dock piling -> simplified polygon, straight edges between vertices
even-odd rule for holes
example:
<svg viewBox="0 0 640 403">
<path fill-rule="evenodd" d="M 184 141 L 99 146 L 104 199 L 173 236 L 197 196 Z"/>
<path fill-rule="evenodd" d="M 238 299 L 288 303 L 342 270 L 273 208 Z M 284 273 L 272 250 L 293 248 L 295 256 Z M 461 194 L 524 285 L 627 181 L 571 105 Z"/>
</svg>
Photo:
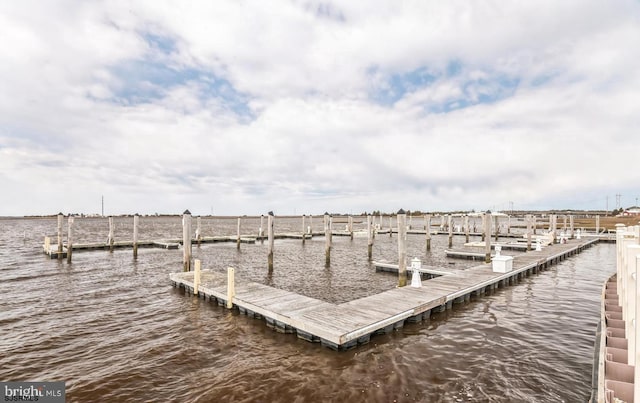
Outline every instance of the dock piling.
<svg viewBox="0 0 640 403">
<path fill-rule="evenodd" d="M 398 256 L 399 260 L 398 265 L 398 287 L 402 287 L 406 286 L 407 282 L 406 263 L 406 256 L 407 252 L 406 245 L 407 236 L 406 221 L 406 214 L 404 210 L 400 209 L 397 214 L 398 234 Z"/>
<path fill-rule="evenodd" d="M 426 252 L 430 251 L 431 247 L 431 216 L 432 215 L 429 214 L 425 215 L 425 220 L 426 240 Z"/>
<path fill-rule="evenodd" d="M 198 247 L 201 243 L 202 236 L 201 227 L 201 216 L 198 216 L 197 219 L 197 225 L 195 234 Z"/>
<path fill-rule="evenodd" d="M 325 239 L 325 267 L 330 267 L 330 256 L 332 244 L 332 221 L 331 217 L 327 211 L 324 215 Z"/>
<path fill-rule="evenodd" d="M 191 214 L 189 210 L 185 210 L 183 214 L 182 225 L 183 223 L 183 271 L 187 272 L 191 270 L 191 254 L 192 250 L 191 237 Z"/>
<path fill-rule="evenodd" d="M 258 233 L 258 237 L 260 238 L 262 244 L 264 241 L 264 215 L 261 215 L 260 220 L 260 225 Z"/>
<path fill-rule="evenodd" d="M 136 213 L 133 218 L 133 258 L 137 260 L 138 250 L 138 233 L 139 215 Z"/>
<path fill-rule="evenodd" d="M 525 219 L 526 220 L 527 228 L 527 251 L 531 251 L 532 233 L 532 215 L 527 215 Z"/>
<path fill-rule="evenodd" d="M 267 230 L 268 236 L 268 269 L 271 273 L 273 269 L 273 263 L 274 241 L 274 215 L 271 210 L 268 214 Z"/>
<path fill-rule="evenodd" d="M 238 251 L 240 249 L 241 239 L 241 234 L 240 236 L 241 230 L 241 219 L 239 216 L 237 219 L 237 235 L 236 239 L 237 247 Z"/>
<path fill-rule="evenodd" d="M 484 235 L 485 241 L 485 263 L 491 263 L 491 211 L 488 210 L 483 217 L 485 233 Z"/>
<path fill-rule="evenodd" d="M 57 217 L 57 238 L 58 244 L 57 248 L 58 254 L 57 256 L 59 260 L 62 259 L 63 251 L 62 229 L 63 221 L 63 214 L 60 212 Z"/>
<path fill-rule="evenodd" d="M 367 243 L 368 247 L 368 261 L 372 261 L 373 236 L 372 217 L 371 215 L 367 215 L 367 235 L 368 239 Z"/>
<path fill-rule="evenodd" d="M 72 243 L 73 245 L 72 236 L 72 229 L 74 221 L 74 217 L 70 214 L 68 217 L 68 224 L 67 245 L 67 263 L 71 263 L 72 259 L 72 249 L 73 251 Z"/>
<path fill-rule="evenodd" d="M 235 296 L 235 269 L 231 267 L 228 267 L 227 272 L 227 293 L 226 308 L 230 310 L 233 306 L 233 300 Z"/>
<path fill-rule="evenodd" d="M 302 218 L 302 242 L 303 246 L 305 244 L 306 236 L 306 232 L 305 219 L 306 217 L 303 213 Z"/>
<path fill-rule="evenodd" d="M 468 243 L 469 241 L 470 232 L 469 227 L 469 217 L 470 216 L 466 215 L 464 217 L 465 239 L 465 242 Z"/>
<path fill-rule="evenodd" d="M 572 215 L 569 216 L 570 234 L 570 238 L 573 239 L 574 239 L 575 235 L 574 228 L 574 216 Z"/>
<path fill-rule="evenodd" d="M 114 247 L 114 225 L 113 216 L 109 216 L 108 219 L 109 226 L 109 230 L 107 242 L 109 246 L 109 251 L 113 253 Z"/>
<path fill-rule="evenodd" d="M 448 247 L 450 248 L 452 247 L 453 231 L 453 219 L 452 214 L 448 214 L 447 220 L 448 234 Z"/>
<path fill-rule="evenodd" d="M 194 262 L 194 272 L 193 291 L 194 295 L 198 295 L 199 291 L 199 287 L 201 282 L 201 263 L 200 259 L 195 259 Z"/>
</svg>

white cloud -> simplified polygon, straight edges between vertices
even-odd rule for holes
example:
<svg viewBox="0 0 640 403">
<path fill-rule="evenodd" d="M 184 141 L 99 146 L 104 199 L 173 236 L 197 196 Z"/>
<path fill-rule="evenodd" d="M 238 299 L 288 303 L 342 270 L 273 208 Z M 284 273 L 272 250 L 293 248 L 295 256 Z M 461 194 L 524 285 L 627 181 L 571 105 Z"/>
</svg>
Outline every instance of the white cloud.
<svg viewBox="0 0 640 403">
<path fill-rule="evenodd" d="M 0 197 L 0 215 L 79 211 L 94 212 L 102 193 L 117 212 L 178 212 L 189 206 L 192 211 L 251 214 L 273 209 L 281 213 L 366 210 L 490 208 L 513 200 L 516 206 L 602 208 L 607 194 L 636 192 L 640 174 L 631 167 L 633 135 L 640 125 L 635 99 L 640 90 L 640 27 L 637 23 L 640 7 L 636 2 L 530 2 L 497 5 L 491 2 L 286 2 L 275 4 L 259 2 L 27 2 L 0 5 L 0 45 L 4 50 L 0 71 L 4 87 L 0 94 L 0 178 L 6 190 Z M 17 199 L 15 194 L 30 194 L 28 200 Z M 591 195 L 585 205 L 582 194 Z"/>
</svg>

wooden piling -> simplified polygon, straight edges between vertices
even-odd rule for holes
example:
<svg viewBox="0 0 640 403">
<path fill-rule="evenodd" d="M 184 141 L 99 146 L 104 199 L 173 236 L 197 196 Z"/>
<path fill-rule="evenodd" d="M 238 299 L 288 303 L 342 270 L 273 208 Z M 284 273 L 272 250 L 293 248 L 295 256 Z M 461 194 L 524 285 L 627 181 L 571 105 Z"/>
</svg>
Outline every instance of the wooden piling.
<svg viewBox="0 0 640 403">
<path fill-rule="evenodd" d="M 109 227 L 109 232 L 107 242 L 109 246 L 109 251 L 113 253 L 114 247 L 114 224 L 113 217 L 109 215 L 108 219 Z"/>
<path fill-rule="evenodd" d="M 306 236 L 306 232 L 305 219 L 306 217 L 303 213 L 302 218 L 302 242 L 303 246 L 305 244 Z"/>
<path fill-rule="evenodd" d="M 597 214 L 595 219 L 596 221 L 595 225 L 596 227 L 596 234 L 599 234 L 600 230 L 600 216 L 598 215 Z"/>
<path fill-rule="evenodd" d="M 138 250 L 138 233 L 139 215 L 136 213 L 133 218 L 133 258 L 137 260 Z"/>
<path fill-rule="evenodd" d="M 199 287 L 201 282 L 201 263 L 200 259 L 195 259 L 194 262 L 194 272 L 193 291 L 194 295 L 198 295 L 199 291 Z"/>
<path fill-rule="evenodd" d="M 367 233 L 368 239 L 367 243 L 368 247 L 368 261 L 372 261 L 373 238 L 372 217 L 371 215 L 367 215 Z"/>
<path fill-rule="evenodd" d="M 511 217 L 509 214 L 507 222 L 507 234 L 510 234 L 511 224 Z"/>
<path fill-rule="evenodd" d="M 349 215 L 348 218 L 348 230 L 350 235 L 350 239 L 353 240 L 353 216 Z"/>
<path fill-rule="evenodd" d="M 68 223 L 67 244 L 67 263 L 71 263 L 72 259 L 73 243 L 72 234 L 72 230 L 74 219 L 73 215 L 69 215 L 68 219 Z"/>
<path fill-rule="evenodd" d="M 574 239 L 574 216 L 572 215 L 569 216 L 570 226 L 570 238 L 573 239 Z"/>
<path fill-rule="evenodd" d="M 429 214 L 425 215 L 425 220 L 426 240 L 426 250 L 430 252 L 431 246 L 431 216 L 432 215 Z"/>
<path fill-rule="evenodd" d="M 389 218 L 389 236 L 392 237 L 393 229 L 392 219 L 392 215 L 390 215 Z"/>
<path fill-rule="evenodd" d="M 198 216 L 197 219 L 196 238 L 198 246 L 201 244 L 202 235 L 201 230 L 201 216 Z"/>
<path fill-rule="evenodd" d="M 495 221 L 495 240 L 498 241 L 499 233 L 499 218 L 497 214 L 494 219 Z M 489 224 L 491 224 L 490 222 Z"/>
<path fill-rule="evenodd" d="M 466 215 L 464 217 L 465 236 L 465 242 L 468 243 L 469 241 L 470 232 L 469 227 L 469 217 L 470 216 Z"/>
<path fill-rule="evenodd" d="M 268 236 L 268 269 L 270 273 L 273 269 L 274 262 L 273 261 L 274 255 L 273 257 L 274 249 L 274 214 L 270 211 L 268 214 L 267 232 Z"/>
<path fill-rule="evenodd" d="M 452 214 L 448 214 L 447 220 L 448 232 L 448 247 L 450 248 L 452 247 L 453 231 L 453 221 Z"/>
<path fill-rule="evenodd" d="M 534 235 L 537 234 L 537 220 L 535 215 L 531 215 L 532 226 L 533 228 L 533 233 Z"/>
<path fill-rule="evenodd" d="M 239 216 L 237 219 L 237 235 L 236 239 L 237 247 L 238 251 L 240 249 L 241 239 L 241 219 Z"/>
<path fill-rule="evenodd" d="M 235 296 L 235 269 L 230 266 L 227 270 L 227 293 L 226 308 L 229 309 L 233 308 L 233 300 Z"/>
<path fill-rule="evenodd" d="M 491 263 L 491 212 L 487 211 L 483 217 L 485 233 L 485 263 Z"/>
<path fill-rule="evenodd" d="M 533 219 L 531 214 L 526 216 L 527 230 L 527 251 L 531 251 L 532 237 L 532 223 Z"/>
<path fill-rule="evenodd" d="M 398 234 L 398 287 L 402 287 L 406 286 L 407 281 L 406 264 L 406 256 L 407 252 L 406 245 L 407 234 L 406 225 L 406 214 L 404 210 L 400 209 L 397 214 Z"/>
<path fill-rule="evenodd" d="M 63 221 L 63 217 L 64 217 L 62 213 L 59 213 L 57 217 L 57 237 L 58 245 L 57 249 L 58 253 L 57 256 L 60 261 L 62 259 L 63 251 L 62 229 Z"/>
<path fill-rule="evenodd" d="M 191 214 L 189 210 L 185 210 L 183 214 L 182 225 L 183 223 L 183 271 L 187 272 L 191 270 L 191 257 L 192 251 L 191 236 Z"/>
<path fill-rule="evenodd" d="M 330 267 L 330 256 L 332 244 L 332 238 L 331 217 L 326 211 L 324 215 L 325 243 L 325 267 Z"/>
<path fill-rule="evenodd" d="M 261 215 L 260 220 L 260 227 L 258 233 L 260 239 L 262 244 L 264 241 L 264 215 Z"/>
</svg>

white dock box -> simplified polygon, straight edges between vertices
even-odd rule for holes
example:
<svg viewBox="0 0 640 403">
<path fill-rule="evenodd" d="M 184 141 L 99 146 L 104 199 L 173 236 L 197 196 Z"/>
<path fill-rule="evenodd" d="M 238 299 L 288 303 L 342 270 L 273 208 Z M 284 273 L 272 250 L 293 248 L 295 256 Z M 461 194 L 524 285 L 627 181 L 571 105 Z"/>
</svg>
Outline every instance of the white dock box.
<svg viewBox="0 0 640 403">
<path fill-rule="evenodd" d="M 500 255 L 496 256 L 492 259 L 492 268 L 493 272 L 497 272 L 504 273 L 512 271 L 513 267 L 513 256 L 504 256 Z"/>
</svg>

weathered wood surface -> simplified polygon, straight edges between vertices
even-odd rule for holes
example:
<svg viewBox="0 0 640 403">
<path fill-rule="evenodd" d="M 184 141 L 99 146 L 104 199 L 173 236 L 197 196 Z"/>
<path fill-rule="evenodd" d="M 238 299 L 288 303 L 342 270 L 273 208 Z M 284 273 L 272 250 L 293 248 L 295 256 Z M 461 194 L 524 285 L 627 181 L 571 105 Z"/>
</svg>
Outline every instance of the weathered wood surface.
<svg viewBox="0 0 640 403">
<path fill-rule="evenodd" d="M 275 321 L 298 332 L 298 336 L 310 340 L 320 340 L 330 347 L 339 348 L 351 347 L 360 342 L 367 342 L 370 334 L 391 327 L 401 327 L 404 320 L 428 313 L 434 308 L 444 306 L 450 302 L 508 279 L 520 277 L 522 273 L 530 274 L 532 270 L 545 268 L 576 253 L 597 240 L 572 240 L 565 244 L 556 244 L 539 251 L 534 251 L 514 257 L 513 271 L 505 273 L 494 273 L 490 264 L 483 264 L 465 270 L 437 269 L 448 274 L 422 282 L 422 288 L 406 287 L 396 288 L 377 294 L 340 304 L 335 304 L 257 283 L 238 280 L 235 287 L 235 294 L 232 303 L 242 310 L 260 315 L 268 321 Z M 202 296 L 227 302 L 226 274 L 214 271 L 202 270 L 199 289 Z M 171 273 L 170 278 L 174 285 L 193 289 L 194 272 Z"/>
</svg>

